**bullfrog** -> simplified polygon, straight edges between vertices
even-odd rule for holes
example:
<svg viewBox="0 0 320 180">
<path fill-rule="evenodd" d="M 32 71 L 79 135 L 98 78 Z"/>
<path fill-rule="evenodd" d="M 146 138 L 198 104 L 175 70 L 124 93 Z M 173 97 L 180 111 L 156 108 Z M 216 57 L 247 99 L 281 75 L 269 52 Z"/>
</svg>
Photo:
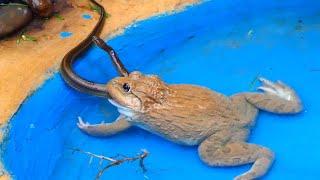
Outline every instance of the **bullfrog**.
<svg viewBox="0 0 320 180">
<path fill-rule="evenodd" d="M 252 93 L 250 92 L 240 93 L 229 97 L 204 87 L 184 84 L 167 84 L 158 77 L 154 75 L 145 75 L 137 71 L 131 73 L 126 77 L 118 77 L 113 79 L 107 83 L 106 89 L 109 94 L 108 102 L 116 106 L 120 115 L 113 123 L 90 124 L 84 121 L 79 117 L 78 127 L 84 132 L 93 136 L 109 136 L 123 131 L 132 126 L 136 126 L 176 143 L 191 146 L 198 146 L 198 153 L 201 160 L 210 166 L 234 166 L 253 163 L 252 169 L 234 179 L 254 179 L 260 177 L 265 174 L 271 165 L 274 159 L 274 153 L 268 148 L 258 145 L 246 142 L 251 129 L 255 123 L 256 116 L 260 110 L 281 114 L 291 114 L 300 112 L 302 109 L 301 101 L 295 92 L 290 87 L 279 81 L 275 83 L 263 78 L 259 78 L 263 85 L 259 87 L 263 92 Z"/>
<path fill-rule="evenodd" d="M 103 25 L 105 12 L 102 6 L 92 0 L 100 9 L 100 18 L 97 24 L 87 38 L 66 54 L 61 63 L 61 75 L 70 86 L 80 91 L 105 98 L 118 109 L 119 115 L 117 119 L 111 123 L 90 124 L 79 117 L 77 125 L 82 131 L 92 136 L 110 136 L 122 132 L 131 127 L 135 126 L 160 136 L 175 143 L 190 146 L 197 146 L 200 159 L 207 165 L 220 167 L 253 164 L 248 171 L 234 178 L 238 180 L 256 179 L 265 175 L 272 164 L 275 156 L 273 151 L 263 146 L 246 142 L 249 134 L 255 123 L 259 111 L 266 111 L 278 114 L 295 114 L 301 112 L 303 108 L 300 98 L 292 88 L 280 81 L 273 82 L 264 78 L 259 79 L 262 84 L 259 88 L 260 92 L 246 92 L 228 96 L 205 87 L 187 84 L 168 84 L 155 75 L 147 75 L 137 71 L 129 72 L 120 61 L 119 57 L 113 48 L 106 44 L 103 40 L 96 36 L 99 32 Z M 112 79 L 106 84 L 100 84 L 85 79 L 77 75 L 72 68 L 73 63 L 77 60 L 76 57 L 89 47 L 92 42 L 107 52 L 119 73 L 119 77 Z"/>
</svg>

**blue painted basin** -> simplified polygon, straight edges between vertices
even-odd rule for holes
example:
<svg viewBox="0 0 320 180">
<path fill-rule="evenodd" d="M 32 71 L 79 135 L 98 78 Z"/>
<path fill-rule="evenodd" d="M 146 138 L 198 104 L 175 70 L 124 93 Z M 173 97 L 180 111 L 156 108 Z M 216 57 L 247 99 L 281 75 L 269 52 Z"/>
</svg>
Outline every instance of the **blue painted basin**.
<svg viewBox="0 0 320 180">
<path fill-rule="evenodd" d="M 272 80 L 280 79 L 289 84 L 300 94 L 305 107 L 304 113 L 292 116 L 282 116 L 261 112 L 249 141 L 271 148 L 276 153 L 276 161 L 264 179 L 317 179 L 320 175 L 318 164 L 320 160 L 319 102 L 320 98 L 319 92 L 320 64 L 319 54 L 320 24 L 320 0 L 218 0 L 207 1 L 178 13 L 149 19 L 133 25 L 126 30 L 124 34 L 110 40 L 109 43 L 114 47 L 129 70 L 139 70 L 145 73 L 157 74 L 168 83 L 186 83 L 202 85 L 227 95 L 231 95 L 239 92 L 252 91 L 259 85 L 255 80 L 260 75 Z M 68 87 L 57 73 L 27 99 L 10 122 L 10 130 L 2 147 L 3 158 L 5 166 L 15 179 L 93 179 L 97 173 L 105 164 L 100 165 L 97 159 L 91 160 L 87 155 L 71 151 L 76 148 L 107 156 L 125 155 L 134 156 L 142 149 L 147 149 L 150 153 L 145 162 L 148 171 L 144 175 L 136 162 L 111 168 L 104 174 L 103 179 L 141 179 L 148 178 L 153 180 L 168 179 L 229 179 L 249 169 L 249 165 L 231 168 L 211 168 L 202 163 L 198 157 L 196 147 L 188 147 L 177 145 L 138 128 L 132 128 L 120 134 L 105 138 L 90 137 L 80 131 L 76 125 L 78 115 L 91 123 L 97 123 L 101 121 L 112 122 L 118 115 L 115 108 L 104 99 L 82 94 Z M 109 60 L 107 55 L 96 47 L 92 47 L 76 65 L 76 71 L 88 79 L 104 83 L 117 75 Z"/>
</svg>

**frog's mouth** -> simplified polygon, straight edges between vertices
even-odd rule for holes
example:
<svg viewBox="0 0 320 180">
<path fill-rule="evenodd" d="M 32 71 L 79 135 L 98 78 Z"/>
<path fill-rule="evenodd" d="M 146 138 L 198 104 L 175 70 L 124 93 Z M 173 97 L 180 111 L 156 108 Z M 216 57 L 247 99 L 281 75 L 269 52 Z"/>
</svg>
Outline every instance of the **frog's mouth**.
<svg viewBox="0 0 320 180">
<path fill-rule="evenodd" d="M 126 107 L 111 99 L 108 99 L 109 102 L 113 105 L 117 107 L 119 113 L 128 117 L 133 117 L 134 115 L 134 111 L 133 113 L 132 109 Z"/>
</svg>

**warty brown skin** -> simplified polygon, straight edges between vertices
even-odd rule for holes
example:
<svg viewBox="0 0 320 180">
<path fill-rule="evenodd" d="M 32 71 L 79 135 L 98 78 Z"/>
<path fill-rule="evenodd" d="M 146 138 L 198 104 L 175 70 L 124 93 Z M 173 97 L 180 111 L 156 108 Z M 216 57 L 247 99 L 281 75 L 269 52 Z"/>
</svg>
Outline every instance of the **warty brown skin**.
<svg viewBox="0 0 320 180">
<path fill-rule="evenodd" d="M 234 166 L 253 163 L 252 168 L 247 172 L 236 177 L 235 179 L 254 179 L 263 176 L 272 164 L 274 157 L 273 152 L 267 148 L 254 144 L 246 143 L 251 127 L 254 125 L 259 109 L 280 114 L 291 114 L 300 112 L 302 109 L 301 101 L 294 91 L 290 87 L 279 81 L 275 83 L 262 78 L 259 78 L 263 85 L 259 89 L 263 91 L 262 93 L 243 93 L 228 97 L 224 95 L 203 87 L 191 85 L 169 85 L 165 83 L 156 76 L 152 75 L 144 75 L 137 71 L 131 73 L 125 77 L 118 77 L 111 80 L 106 86 L 110 102 L 117 107 L 120 114 L 119 118 L 113 123 L 104 123 L 91 125 L 80 118 L 78 124 L 79 128 L 90 135 L 97 136 L 106 136 L 123 131 L 132 126 L 137 126 L 151 132 L 161 136 L 176 143 L 187 145 L 199 145 L 198 149 L 199 155 L 203 162 L 211 166 Z"/>
</svg>

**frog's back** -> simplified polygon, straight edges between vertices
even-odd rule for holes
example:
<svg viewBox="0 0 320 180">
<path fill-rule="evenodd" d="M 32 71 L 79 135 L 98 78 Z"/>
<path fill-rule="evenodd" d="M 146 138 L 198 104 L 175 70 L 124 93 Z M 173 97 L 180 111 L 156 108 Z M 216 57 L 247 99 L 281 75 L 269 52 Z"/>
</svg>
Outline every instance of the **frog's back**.
<svg viewBox="0 0 320 180">
<path fill-rule="evenodd" d="M 206 137 L 218 130 L 228 127 L 236 122 L 238 114 L 234 113 L 230 99 L 224 95 L 203 87 L 191 85 L 170 85 L 170 92 L 167 97 L 165 102 L 157 106 L 151 111 L 150 111 L 145 119 L 148 129 L 152 129 L 156 133 L 165 136 L 175 141 L 182 141 L 183 144 L 196 144 L 203 140 Z"/>
<path fill-rule="evenodd" d="M 207 123 L 214 123 L 215 127 L 221 125 L 225 123 L 230 123 L 230 120 L 235 118 L 235 113 L 230 100 L 227 96 L 204 87 L 192 85 L 170 85 L 173 92 L 168 99 L 167 104 L 167 108 L 173 111 L 173 114 L 181 115 L 186 114 L 185 119 L 187 122 L 187 119 L 192 119 L 194 123 L 201 126 L 203 125 L 207 125 Z"/>
</svg>

